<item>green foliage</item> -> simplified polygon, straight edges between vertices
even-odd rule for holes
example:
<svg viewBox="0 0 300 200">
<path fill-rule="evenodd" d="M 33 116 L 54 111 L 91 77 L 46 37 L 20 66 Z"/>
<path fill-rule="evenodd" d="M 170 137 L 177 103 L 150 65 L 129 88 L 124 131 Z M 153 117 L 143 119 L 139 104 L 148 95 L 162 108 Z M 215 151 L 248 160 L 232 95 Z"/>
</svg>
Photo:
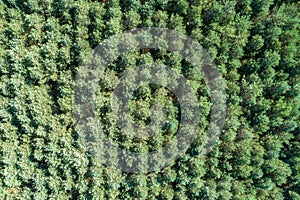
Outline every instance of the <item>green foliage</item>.
<svg viewBox="0 0 300 200">
<path fill-rule="evenodd" d="M 7 0 L 0 2 L 0 169 L 0 199 L 270 199 L 300 199 L 300 117 L 299 18 L 299 1 L 248 0 L 201 1 L 197 0 L 123 0 L 84 1 L 54 0 Z M 186 77 L 198 99 L 198 103 L 201 110 L 197 138 L 185 154 L 166 167 L 147 174 L 130 174 L 106 167 L 101 160 L 90 155 L 80 142 L 72 113 L 74 81 L 78 68 L 88 53 L 106 38 L 130 29 L 153 26 L 172 29 L 195 38 L 210 55 L 223 77 L 226 84 L 227 111 L 226 121 L 217 145 L 204 157 L 199 157 L 203 152 L 201 139 L 209 124 L 211 108 L 210 95 L 202 74 L 176 53 L 147 48 L 125 54 L 115 59 L 99 79 L 95 102 L 96 116 L 99 120 L 101 131 L 114 141 L 118 147 L 137 152 L 148 152 L 160 148 L 173 138 L 179 126 L 181 110 L 178 100 L 169 89 L 153 84 L 145 84 L 135 91 L 129 103 L 130 110 L 128 117 L 141 127 L 146 128 L 151 117 L 150 107 L 155 105 L 168 111 L 162 128 L 153 138 L 134 138 L 123 134 L 117 125 L 110 103 L 112 93 L 121 76 L 138 65 L 163 63 Z M 157 111 L 153 115 L 157 120 L 164 119 L 164 113 Z M 119 164 L 117 153 L 112 152 L 109 156 Z M 139 169 L 144 169 L 143 163 L 136 163 Z"/>
</svg>

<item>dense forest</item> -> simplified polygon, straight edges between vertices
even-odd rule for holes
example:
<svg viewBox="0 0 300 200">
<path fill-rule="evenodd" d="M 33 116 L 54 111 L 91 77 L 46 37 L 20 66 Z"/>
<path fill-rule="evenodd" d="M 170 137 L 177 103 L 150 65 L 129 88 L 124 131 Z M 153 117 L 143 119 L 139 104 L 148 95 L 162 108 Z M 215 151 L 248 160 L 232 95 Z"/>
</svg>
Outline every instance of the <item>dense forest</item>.
<svg viewBox="0 0 300 200">
<path fill-rule="evenodd" d="M 0 162 L 0 199 L 181 199 L 281 199 L 300 200 L 300 65 L 299 60 L 300 34 L 300 2 L 295 0 L 130 0 L 24 0 L 0 0 L 0 7 Z M 95 96 L 95 118 L 100 121 L 99 129 L 101 133 L 112 140 L 117 147 L 135 152 L 150 152 L 161 148 L 176 135 L 180 122 L 181 107 L 175 94 L 167 88 L 156 84 L 146 84 L 135 89 L 129 102 L 129 117 L 145 130 L 153 118 L 162 119 L 163 128 L 150 137 L 124 135 L 118 125 L 110 101 L 119 80 L 138 66 L 155 64 L 168 66 L 184 76 L 191 86 L 201 112 L 197 119 L 196 138 L 186 151 L 169 165 L 145 173 L 131 173 L 106 165 L 82 144 L 81 135 L 76 128 L 78 119 L 74 114 L 74 87 L 77 74 L 86 57 L 103 41 L 123 32 L 142 27 L 159 27 L 177 31 L 194 39 L 206 50 L 224 80 L 226 97 L 226 117 L 220 134 L 211 150 L 203 156 L 201 137 L 205 134 L 209 124 L 212 106 L 211 93 L 204 76 L 180 54 L 159 49 L 145 48 L 127 53 L 116 58 L 98 78 Z M 160 112 L 151 117 L 150 107 L 155 104 L 158 110 L 166 110 L 167 116 Z M 112 152 L 111 158 L 117 165 L 119 157 Z"/>
</svg>

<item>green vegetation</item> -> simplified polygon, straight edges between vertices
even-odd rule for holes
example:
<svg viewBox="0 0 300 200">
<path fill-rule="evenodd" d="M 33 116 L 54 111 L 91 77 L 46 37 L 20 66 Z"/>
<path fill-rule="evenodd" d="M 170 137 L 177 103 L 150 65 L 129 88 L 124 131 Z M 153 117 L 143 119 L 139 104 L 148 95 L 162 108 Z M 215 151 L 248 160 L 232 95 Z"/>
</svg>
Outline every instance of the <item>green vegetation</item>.
<svg viewBox="0 0 300 200">
<path fill-rule="evenodd" d="M 299 59 L 300 35 L 300 3 L 294 0 L 226 0 L 222 1 L 210 0 L 106 0 L 101 1 L 83 0 L 1 0 L 0 5 L 0 160 L 0 199 L 268 199 L 300 199 L 300 66 Z M 210 55 L 226 82 L 227 114 L 225 124 L 217 144 L 207 156 L 201 158 L 201 140 L 196 140 L 183 156 L 166 168 L 149 173 L 131 174 L 109 168 L 82 148 L 75 127 L 76 122 L 72 113 L 74 99 L 73 95 L 74 79 L 83 60 L 99 43 L 113 35 L 138 27 L 160 27 L 172 29 L 188 35 L 197 40 Z M 152 84 L 141 87 L 134 93 L 134 97 L 130 102 L 131 117 L 143 127 L 149 123 L 150 107 L 157 103 L 168 111 L 167 121 L 164 128 L 154 137 L 146 139 L 142 138 L 135 139 L 126 137 L 120 132 L 110 106 L 110 98 L 119 78 L 127 71 L 141 64 L 162 63 L 183 74 L 190 82 L 198 99 L 201 112 L 198 135 L 203 135 L 209 123 L 210 105 L 210 93 L 203 79 L 189 63 L 177 54 L 153 49 L 143 49 L 134 52 L 130 52 L 114 61 L 99 80 L 99 87 L 96 93 L 97 99 L 96 114 L 101 122 L 101 130 L 121 147 L 135 151 L 148 151 L 160 148 L 174 136 L 179 123 L 180 107 L 176 98 L 168 89 Z M 158 113 L 158 118 L 164 118 Z"/>
</svg>

